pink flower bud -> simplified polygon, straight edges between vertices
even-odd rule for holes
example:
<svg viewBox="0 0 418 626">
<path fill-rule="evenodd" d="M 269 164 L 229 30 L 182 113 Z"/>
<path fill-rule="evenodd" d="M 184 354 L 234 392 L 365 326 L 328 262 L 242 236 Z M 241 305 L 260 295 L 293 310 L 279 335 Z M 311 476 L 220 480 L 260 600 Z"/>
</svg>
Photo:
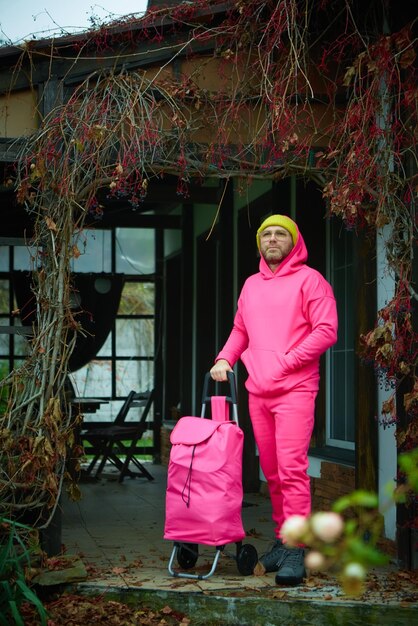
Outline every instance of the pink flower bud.
<svg viewBox="0 0 418 626">
<path fill-rule="evenodd" d="M 319 512 L 312 515 L 310 522 L 311 530 L 317 538 L 325 542 L 331 543 L 337 540 L 342 534 L 344 527 L 344 522 L 342 518 L 339 514 L 332 512 Z"/>
<path fill-rule="evenodd" d="M 348 596 L 359 597 L 364 591 L 364 583 L 366 576 L 366 570 L 361 563 L 353 562 L 346 565 L 342 573 L 341 580 L 344 591 Z"/>
<path fill-rule="evenodd" d="M 303 538 L 309 527 L 308 523 L 307 518 L 301 515 L 293 515 L 286 519 L 281 528 L 281 535 L 284 543 L 291 545 L 296 545 L 303 542 Z"/>
<path fill-rule="evenodd" d="M 324 568 L 325 564 L 325 558 L 320 552 L 316 551 L 311 551 L 306 554 L 305 560 L 305 566 L 310 569 L 316 570 L 320 570 Z"/>
<path fill-rule="evenodd" d="M 357 562 L 353 562 L 346 565 L 343 572 L 343 576 L 354 579 L 360 580 L 364 580 L 366 576 L 366 571 L 363 565 Z"/>
</svg>

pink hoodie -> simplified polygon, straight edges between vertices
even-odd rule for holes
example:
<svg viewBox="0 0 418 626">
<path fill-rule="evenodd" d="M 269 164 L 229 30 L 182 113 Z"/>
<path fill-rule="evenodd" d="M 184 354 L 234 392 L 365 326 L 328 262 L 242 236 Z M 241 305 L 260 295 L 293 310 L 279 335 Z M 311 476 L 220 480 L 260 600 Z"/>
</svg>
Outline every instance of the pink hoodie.
<svg viewBox="0 0 418 626">
<path fill-rule="evenodd" d="M 245 365 L 249 376 L 245 386 L 249 392 L 257 395 L 272 396 L 283 394 L 294 388 L 317 391 L 319 383 L 319 356 L 337 341 L 337 318 L 336 303 L 331 286 L 320 273 L 306 265 L 307 250 L 302 236 L 298 230 L 298 239 L 292 250 L 273 274 L 262 256 L 260 260 L 259 273 L 249 276 L 242 289 L 232 331 L 225 345 L 215 360 L 226 359 L 232 367 L 240 357 Z"/>
</svg>

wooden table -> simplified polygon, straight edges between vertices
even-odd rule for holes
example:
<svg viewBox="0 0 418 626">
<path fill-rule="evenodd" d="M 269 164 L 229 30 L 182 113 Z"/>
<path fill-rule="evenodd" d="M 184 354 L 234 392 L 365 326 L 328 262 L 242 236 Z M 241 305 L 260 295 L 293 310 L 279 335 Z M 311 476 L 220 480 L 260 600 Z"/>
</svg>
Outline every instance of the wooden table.
<svg viewBox="0 0 418 626">
<path fill-rule="evenodd" d="M 76 397 L 71 400 L 71 404 L 82 414 L 87 413 L 96 413 L 100 409 L 101 405 L 110 403 L 106 400 L 97 398 L 82 397 L 78 398 Z"/>
</svg>

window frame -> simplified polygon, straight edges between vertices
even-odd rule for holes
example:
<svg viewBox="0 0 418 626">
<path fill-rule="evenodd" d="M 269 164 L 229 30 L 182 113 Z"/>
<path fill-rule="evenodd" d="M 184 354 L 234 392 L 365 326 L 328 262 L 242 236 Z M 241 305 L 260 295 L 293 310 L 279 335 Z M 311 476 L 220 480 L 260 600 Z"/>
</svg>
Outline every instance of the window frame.
<svg viewBox="0 0 418 626">
<path fill-rule="evenodd" d="M 345 432 L 349 430 L 347 426 L 348 420 L 352 419 L 351 428 L 354 440 L 336 438 L 332 436 L 332 421 L 335 417 L 335 408 L 333 380 L 336 374 L 335 370 L 336 366 L 332 355 L 337 351 L 336 344 L 326 352 L 325 359 L 326 378 L 325 423 L 325 448 L 343 450 L 354 453 L 355 449 L 355 411 L 353 410 L 350 417 L 347 407 L 354 393 L 354 388 L 349 389 L 347 374 L 344 378 L 345 382 L 342 392 L 344 396 L 344 410 Z M 353 307 L 344 306 L 344 316 L 341 316 L 341 307 L 339 315 L 339 343 L 342 339 L 344 347 L 337 352 L 345 352 L 344 366 L 345 372 L 351 367 L 351 380 L 354 387 L 354 358 L 351 358 L 351 365 L 347 358 L 347 354 L 355 355 L 355 349 L 354 342 L 351 348 L 348 347 L 346 336 L 350 334 L 347 326 L 352 323 L 351 336 L 354 337 L 354 328 Z M 336 229 L 336 221 L 330 222 L 338 219 L 334 217 L 326 221 L 327 278 L 335 291 L 336 282 L 333 251 L 336 245 L 335 233 Z M 344 256 L 345 255 L 343 268 L 345 269 L 344 280 L 345 303 L 349 301 L 347 271 L 353 272 L 354 263 L 351 257 L 351 262 L 347 263 L 347 245 L 353 246 L 352 238 L 352 234 L 347 231 L 341 223 L 341 230 L 345 238 Z M 351 319 L 347 319 L 347 315 L 351 315 Z"/>
<path fill-rule="evenodd" d="M 155 362 L 156 352 L 156 315 L 155 304 L 157 297 L 158 280 L 155 273 L 149 274 L 125 274 L 125 283 L 150 283 L 154 285 L 154 310 L 152 314 L 118 314 L 112 323 L 111 336 L 111 348 L 110 355 L 100 357 L 96 355 L 94 361 L 111 361 L 111 390 L 109 395 L 111 400 L 119 400 L 125 397 L 117 394 L 117 363 L 122 361 Z M 153 339 L 153 353 L 148 355 L 127 356 L 119 355 L 116 350 L 116 327 L 118 319 L 128 319 L 133 320 L 150 319 L 154 320 Z M 0 311 L 0 320 L 6 320 L 6 326 L 20 327 L 20 320 L 11 313 L 16 308 L 14 291 L 11 276 L 14 269 L 16 243 L 10 244 L 2 244 L 3 248 L 8 248 L 8 267 L 0 271 L 0 280 L 8 281 L 8 293 L 9 311 Z M 0 351 L 0 362 L 8 363 L 8 371 L 11 372 L 25 357 L 17 345 L 16 336 L 21 336 L 21 333 L 4 333 L 8 340 L 8 353 Z M 111 232 L 110 243 L 111 273 L 115 273 L 116 265 L 117 245 L 115 233 L 118 227 L 102 229 Z M 156 244 L 154 250 L 154 266 L 156 263 Z M 152 372 L 152 380 L 155 381 L 155 366 Z M 157 232 L 154 228 L 154 241 L 156 241 Z M 103 272 L 103 278 L 110 274 Z M 141 228 L 132 227 L 137 230 L 144 230 Z"/>
</svg>

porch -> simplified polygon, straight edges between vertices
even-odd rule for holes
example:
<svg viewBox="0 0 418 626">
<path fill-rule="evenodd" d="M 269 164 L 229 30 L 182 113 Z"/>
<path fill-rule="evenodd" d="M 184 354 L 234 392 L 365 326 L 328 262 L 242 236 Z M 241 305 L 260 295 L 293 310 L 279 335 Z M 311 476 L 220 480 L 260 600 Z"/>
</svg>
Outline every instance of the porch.
<svg viewBox="0 0 418 626">
<path fill-rule="evenodd" d="M 418 593 L 415 574 L 399 571 L 394 563 L 388 568 L 370 573 L 365 593 L 356 599 L 344 596 L 336 579 L 329 575 L 310 575 L 300 587 L 276 587 L 273 574 L 245 577 L 240 574 L 233 559 L 221 556 L 213 576 L 203 581 L 169 576 L 167 569 L 173 542 L 163 541 L 166 477 L 166 466 L 153 464 L 150 469 L 155 481 L 139 478 L 118 483 L 116 474 L 109 470 L 98 481 L 81 482 L 82 500 L 75 503 L 64 500 L 62 508 L 62 536 L 67 556 L 78 555 L 87 571 L 87 578 L 71 582 L 71 590 L 90 595 L 103 595 L 131 604 L 143 603 L 158 609 L 167 605 L 188 615 L 192 624 L 241 625 L 311 625 L 342 624 L 352 626 L 368 624 L 391 625 L 411 624 L 418 621 Z M 242 513 L 244 526 L 248 536 L 245 542 L 253 544 L 261 555 L 272 541 L 272 528 L 269 499 L 260 493 L 245 494 Z M 215 550 L 199 545 L 200 553 L 196 567 L 201 574 L 209 572 Z M 235 546 L 226 546 L 233 554 Z"/>
</svg>

